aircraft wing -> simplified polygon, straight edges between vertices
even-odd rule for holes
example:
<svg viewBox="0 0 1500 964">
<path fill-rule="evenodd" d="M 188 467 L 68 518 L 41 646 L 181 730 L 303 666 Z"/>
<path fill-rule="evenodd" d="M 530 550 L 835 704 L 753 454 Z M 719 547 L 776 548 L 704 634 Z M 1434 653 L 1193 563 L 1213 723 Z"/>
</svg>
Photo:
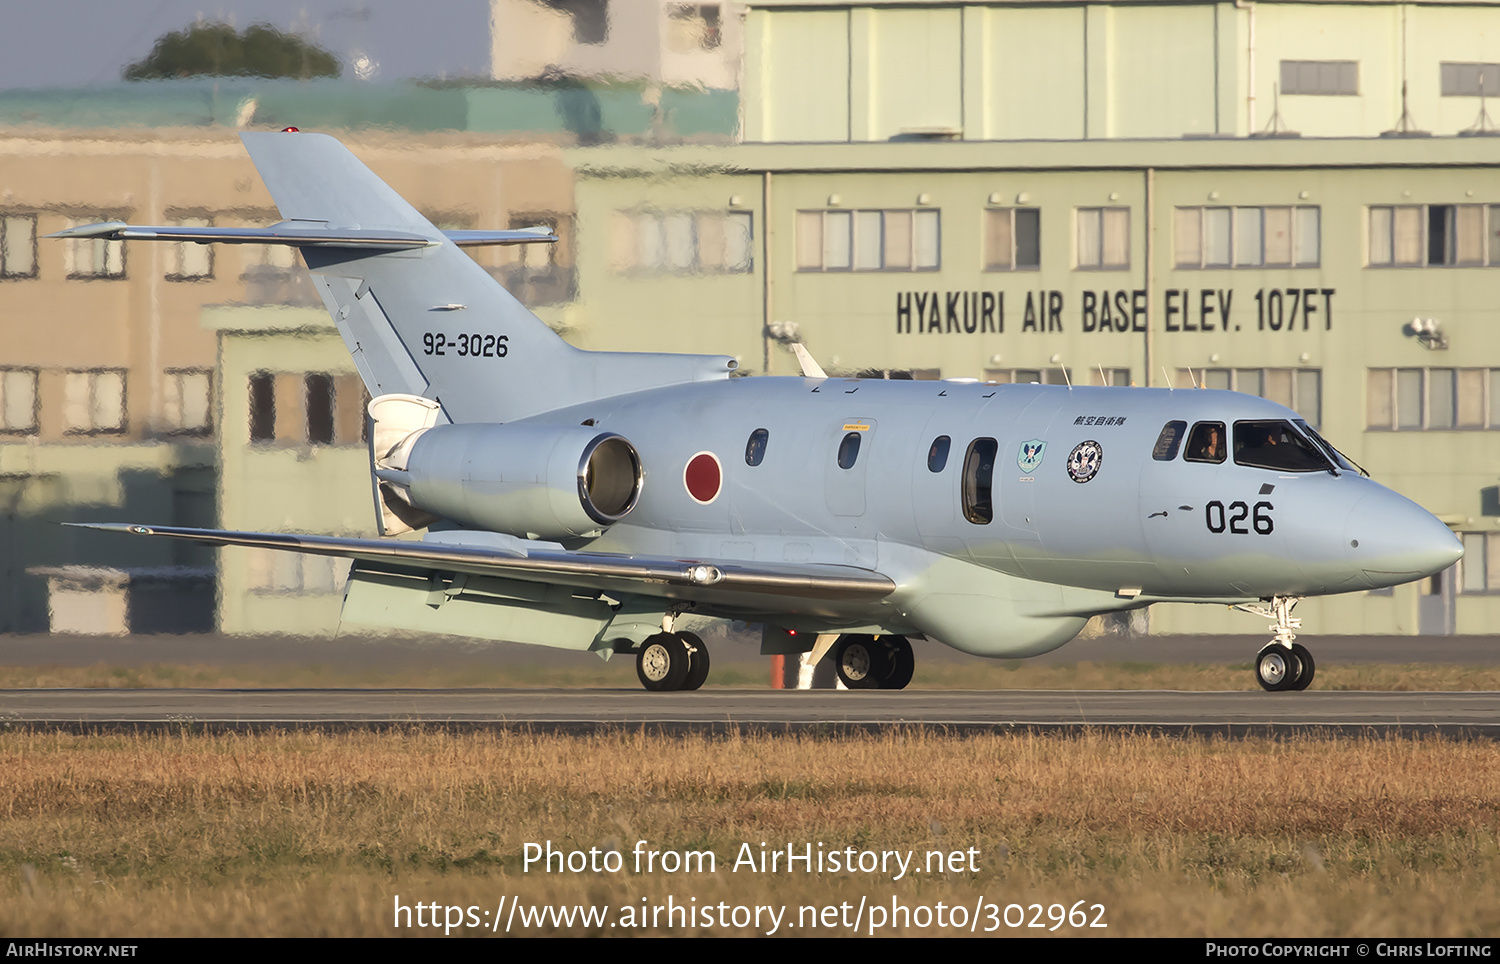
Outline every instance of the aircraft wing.
<svg viewBox="0 0 1500 964">
<path fill-rule="evenodd" d="M 268 227 L 248 227 L 131 225 L 117 220 L 73 227 L 45 236 L 51 238 L 101 238 L 107 240 L 151 240 L 180 242 L 273 244 L 300 247 L 331 247 L 382 250 L 402 250 L 429 246 L 440 242 L 423 234 L 409 231 L 329 227 L 325 222 L 303 221 L 284 221 Z M 442 232 L 446 238 L 461 247 L 557 242 L 558 237 L 546 227 L 501 230 L 451 230 Z"/>
<path fill-rule="evenodd" d="M 834 564 L 776 564 L 734 563 L 560 550 L 466 546 L 445 543 L 355 539 L 325 536 L 233 531 L 128 524 L 65 523 L 70 526 L 139 535 L 168 537 L 215 545 L 245 546 L 341 557 L 408 568 L 509 578 L 518 580 L 685 599 L 748 594 L 848 601 L 875 601 L 896 590 L 894 580 L 874 570 Z"/>
</svg>

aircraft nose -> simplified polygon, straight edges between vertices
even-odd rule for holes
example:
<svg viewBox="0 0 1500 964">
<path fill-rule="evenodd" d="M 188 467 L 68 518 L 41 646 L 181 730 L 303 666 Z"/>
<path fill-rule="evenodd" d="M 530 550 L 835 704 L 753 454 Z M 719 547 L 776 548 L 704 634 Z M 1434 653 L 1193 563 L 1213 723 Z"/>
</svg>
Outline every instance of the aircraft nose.
<svg viewBox="0 0 1500 964">
<path fill-rule="evenodd" d="M 1375 588 L 1397 585 L 1441 572 L 1456 563 L 1463 555 L 1462 543 L 1450 529 L 1419 505 L 1391 491 L 1383 490 L 1365 495 L 1354 504 L 1346 521 L 1344 535 L 1346 550 L 1363 572 L 1366 579 Z"/>
</svg>

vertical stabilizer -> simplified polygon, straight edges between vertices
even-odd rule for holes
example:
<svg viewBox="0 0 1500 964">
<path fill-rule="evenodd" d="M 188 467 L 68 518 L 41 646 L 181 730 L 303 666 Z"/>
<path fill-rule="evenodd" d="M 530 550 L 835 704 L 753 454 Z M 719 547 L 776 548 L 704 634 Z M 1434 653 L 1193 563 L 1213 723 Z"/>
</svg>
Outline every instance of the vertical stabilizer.
<svg viewBox="0 0 1500 964">
<path fill-rule="evenodd" d="M 331 229 L 400 231 L 428 238 L 430 245 L 400 250 L 376 250 L 333 243 L 300 247 L 306 263 L 371 395 L 406 394 L 437 400 L 449 422 L 508 421 L 605 396 L 701 379 L 726 377 L 735 364 L 727 357 L 584 352 L 569 346 L 335 139 L 318 133 L 242 133 L 242 139 L 284 218 Z"/>
</svg>

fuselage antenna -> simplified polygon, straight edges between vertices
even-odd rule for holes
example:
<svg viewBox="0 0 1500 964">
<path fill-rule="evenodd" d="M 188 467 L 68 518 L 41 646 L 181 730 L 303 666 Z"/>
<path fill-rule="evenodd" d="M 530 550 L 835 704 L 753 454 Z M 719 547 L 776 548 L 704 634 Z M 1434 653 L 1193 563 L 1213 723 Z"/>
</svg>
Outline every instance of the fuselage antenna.
<svg viewBox="0 0 1500 964">
<path fill-rule="evenodd" d="M 1067 367 L 1060 364 L 1059 366 L 1065 378 L 1065 382 L 1070 392 L 1072 387 Z"/>
<path fill-rule="evenodd" d="M 1166 366 L 1163 365 L 1162 368 L 1165 380 L 1166 380 L 1169 391 L 1173 389 L 1171 378 Z"/>
</svg>

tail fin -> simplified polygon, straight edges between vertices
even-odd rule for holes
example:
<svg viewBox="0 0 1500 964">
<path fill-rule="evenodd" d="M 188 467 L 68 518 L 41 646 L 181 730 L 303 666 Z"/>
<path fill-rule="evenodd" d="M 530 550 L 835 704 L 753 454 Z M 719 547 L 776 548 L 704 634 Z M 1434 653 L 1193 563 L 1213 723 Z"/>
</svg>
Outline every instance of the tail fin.
<svg viewBox="0 0 1500 964">
<path fill-rule="evenodd" d="M 242 133 L 244 144 L 284 218 L 340 229 L 374 229 L 420 235 L 431 242 L 425 247 L 386 251 L 334 246 L 301 248 L 314 281 L 373 397 L 398 392 L 437 400 L 451 422 L 508 421 L 610 395 L 702 379 L 726 377 L 735 364 L 729 357 L 586 352 L 569 346 L 332 136 L 298 133 Z"/>
</svg>

